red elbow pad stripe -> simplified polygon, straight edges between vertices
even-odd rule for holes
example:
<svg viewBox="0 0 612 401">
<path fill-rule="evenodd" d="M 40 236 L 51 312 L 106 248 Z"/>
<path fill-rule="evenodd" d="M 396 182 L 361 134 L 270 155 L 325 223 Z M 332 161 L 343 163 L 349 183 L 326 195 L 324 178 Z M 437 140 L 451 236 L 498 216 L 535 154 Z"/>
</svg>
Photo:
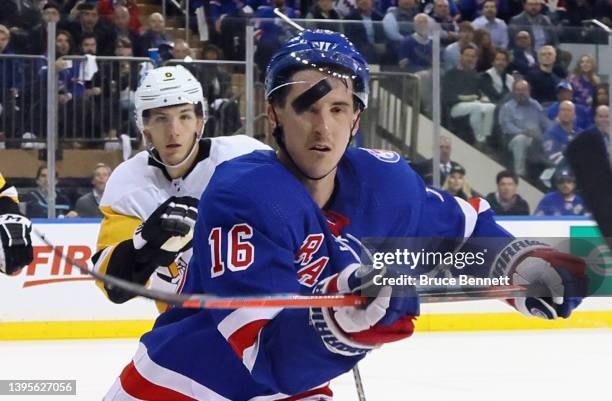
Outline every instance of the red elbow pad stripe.
<svg viewBox="0 0 612 401">
<path fill-rule="evenodd" d="M 228 341 L 234 352 L 242 359 L 244 351 L 245 350 L 255 344 L 259 333 L 264 326 L 271 320 L 267 319 L 262 319 L 250 322 L 234 332 L 228 339 Z"/>
</svg>

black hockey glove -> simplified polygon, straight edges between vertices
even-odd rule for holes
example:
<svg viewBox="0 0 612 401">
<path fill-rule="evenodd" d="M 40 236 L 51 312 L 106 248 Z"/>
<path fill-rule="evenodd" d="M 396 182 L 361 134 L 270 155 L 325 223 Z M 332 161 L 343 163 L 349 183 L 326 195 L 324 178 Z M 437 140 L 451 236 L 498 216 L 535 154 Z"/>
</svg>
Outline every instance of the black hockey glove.
<svg viewBox="0 0 612 401">
<path fill-rule="evenodd" d="M 156 209 L 150 217 L 136 229 L 133 238 L 133 245 L 136 252 L 136 263 L 150 265 L 151 269 L 145 280 L 158 266 L 169 266 L 175 259 L 178 253 L 190 248 L 197 215 L 198 199 L 191 197 L 171 197 Z"/>
<path fill-rule="evenodd" d="M 15 273 L 33 261 L 33 253 L 31 237 L 31 221 L 26 217 L 16 214 L 2 214 L 0 217 L 0 271 L 10 275 Z"/>
<path fill-rule="evenodd" d="M 145 222 L 136 229 L 132 240 L 123 241 L 116 246 L 111 256 L 106 273 L 112 276 L 144 285 L 159 266 L 168 266 L 175 260 L 179 253 L 191 248 L 193 232 L 197 216 L 198 199 L 191 197 L 171 197 L 156 209 Z M 112 286 L 104 285 L 110 300 L 116 303 L 122 303 L 133 298 L 133 294 Z M 100 252 L 93 257 L 95 263 L 102 253 Z"/>
</svg>

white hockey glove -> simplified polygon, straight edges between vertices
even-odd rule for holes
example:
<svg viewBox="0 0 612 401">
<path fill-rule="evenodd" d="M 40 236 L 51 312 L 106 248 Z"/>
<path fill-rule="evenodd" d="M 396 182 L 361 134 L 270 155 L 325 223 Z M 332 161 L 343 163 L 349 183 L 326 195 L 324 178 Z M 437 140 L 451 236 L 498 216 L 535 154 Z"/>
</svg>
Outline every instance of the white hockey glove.
<svg viewBox="0 0 612 401">
<path fill-rule="evenodd" d="M 365 294 L 372 296 L 371 300 L 364 308 L 350 307 L 328 308 L 311 308 L 310 313 L 311 322 L 321 337 L 325 345 L 330 351 L 344 355 L 351 356 L 363 354 L 385 343 L 396 341 L 411 336 L 414 330 L 413 320 L 419 313 L 419 300 L 413 287 L 406 287 L 396 288 L 388 286 L 378 286 L 374 284 L 374 277 L 378 275 L 385 276 L 386 271 L 358 264 L 350 264 L 343 271 L 321 281 L 312 292 L 320 294 L 338 293 L 347 294 Z"/>
<path fill-rule="evenodd" d="M 2 214 L 0 217 L 0 272 L 11 275 L 17 273 L 20 269 L 32 262 L 33 258 L 33 253 L 31 237 L 31 221 L 26 217 L 16 214 Z"/>
<path fill-rule="evenodd" d="M 588 278 L 586 274 L 586 265 L 583 259 L 570 254 L 558 251 L 544 244 L 533 244 L 528 241 L 516 240 L 503 249 L 494 263 L 494 274 L 502 273 L 510 278 L 512 284 L 526 287 L 529 293 L 535 294 L 531 297 L 514 298 L 508 301 L 520 312 L 527 317 L 537 317 L 548 319 L 567 318 L 587 294 L 588 284 Z M 512 255 L 508 262 L 504 261 L 508 255 Z"/>
</svg>

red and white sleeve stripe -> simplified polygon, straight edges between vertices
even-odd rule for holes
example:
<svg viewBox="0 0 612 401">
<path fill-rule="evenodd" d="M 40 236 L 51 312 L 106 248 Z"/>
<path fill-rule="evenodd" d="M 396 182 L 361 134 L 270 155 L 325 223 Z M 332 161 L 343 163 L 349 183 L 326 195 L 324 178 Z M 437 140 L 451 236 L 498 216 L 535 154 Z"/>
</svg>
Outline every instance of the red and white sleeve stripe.
<svg viewBox="0 0 612 401">
<path fill-rule="evenodd" d="M 264 326 L 278 314 L 282 311 L 282 308 L 242 308 L 234 311 L 228 315 L 218 324 L 217 328 L 227 341 L 237 355 L 242 359 L 243 363 L 249 371 L 252 371 L 254 365 L 258 354 L 259 344 L 259 335 Z"/>
</svg>

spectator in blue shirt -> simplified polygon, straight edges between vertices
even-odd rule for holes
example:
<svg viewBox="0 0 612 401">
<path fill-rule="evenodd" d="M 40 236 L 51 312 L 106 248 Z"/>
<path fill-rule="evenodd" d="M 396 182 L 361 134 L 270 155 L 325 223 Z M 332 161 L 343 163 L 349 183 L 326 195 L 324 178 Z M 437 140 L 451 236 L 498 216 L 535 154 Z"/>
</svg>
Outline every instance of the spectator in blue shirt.
<svg viewBox="0 0 612 401">
<path fill-rule="evenodd" d="M 482 15 L 475 19 L 472 23 L 473 29 L 484 29 L 490 33 L 492 41 L 495 47 L 504 49 L 508 48 L 509 37 L 508 36 L 508 28 L 505 22 L 497 17 L 497 9 L 496 0 L 486 0 L 483 4 L 482 11 Z"/>
<path fill-rule="evenodd" d="M 576 119 L 576 113 L 574 104 L 570 100 L 565 100 L 560 103 L 558 115 L 555 124 L 548 128 L 543 137 L 543 147 L 547 157 L 554 165 L 558 165 L 563 158 L 563 153 L 571 140 L 576 136 L 576 132 L 574 128 L 574 124 Z"/>
<path fill-rule="evenodd" d="M 576 193 L 576 185 L 575 178 L 570 171 L 564 170 L 557 174 L 556 180 L 557 191 L 547 193 L 540 202 L 533 215 L 554 216 L 583 215 L 588 214 L 582 197 Z"/>
<path fill-rule="evenodd" d="M 372 64 L 379 64 L 385 51 L 385 46 L 384 33 L 381 22 L 383 18 L 381 14 L 373 8 L 373 0 L 356 0 L 357 8 L 348 14 L 344 20 L 349 20 L 345 25 L 345 34 L 354 44 L 368 62 Z"/>
<path fill-rule="evenodd" d="M 400 67 L 404 68 L 408 71 L 413 73 L 431 69 L 432 63 L 432 40 L 428 34 L 428 18 L 426 14 L 419 14 L 414 18 L 415 31 L 412 35 L 408 36 L 402 43 L 399 49 L 399 63 Z"/>
<path fill-rule="evenodd" d="M 568 101 L 573 99 L 573 88 L 572 84 L 566 81 L 561 81 L 557 86 L 557 97 L 558 101 L 550 105 L 547 110 L 547 116 L 551 121 L 555 121 L 559 113 L 560 103 L 564 101 Z M 576 118 L 574 124 L 574 130 L 578 132 L 582 131 L 593 125 L 593 117 L 591 111 L 591 109 L 583 105 L 574 103 Z"/>
<path fill-rule="evenodd" d="M 528 82 L 522 79 L 514 81 L 512 92 L 512 98 L 501 107 L 499 117 L 501 128 L 509 150 L 512 154 L 514 167 L 514 170 L 518 175 L 527 176 L 527 153 L 532 144 L 541 141 L 543 132 L 548 129 L 550 122 L 546 117 L 540 104 L 530 96 L 530 87 Z"/>
<path fill-rule="evenodd" d="M 391 42 L 398 44 L 413 33 L 412 23 L 415 17 L 419 12 L 419 8 L 416 0 L 398 0 L 397 7 L 389 7 L 383 19 L 383 26 L 385 34 Z"/>
</svg>

